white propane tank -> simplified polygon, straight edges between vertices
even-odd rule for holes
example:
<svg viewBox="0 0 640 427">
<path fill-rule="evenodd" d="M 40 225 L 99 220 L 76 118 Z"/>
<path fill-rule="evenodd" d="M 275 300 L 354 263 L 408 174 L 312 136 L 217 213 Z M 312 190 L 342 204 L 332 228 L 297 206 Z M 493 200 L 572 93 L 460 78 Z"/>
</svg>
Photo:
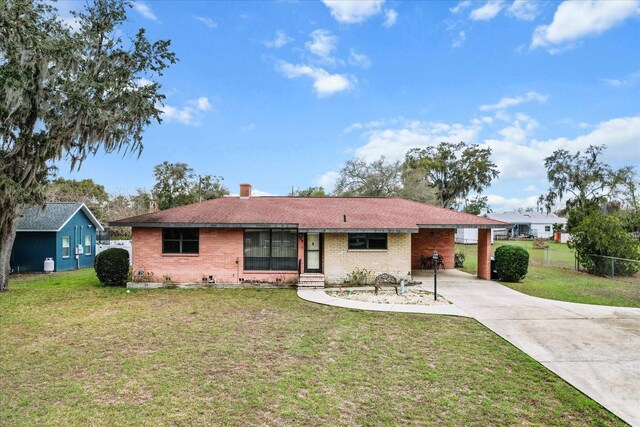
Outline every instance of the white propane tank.
<svg viewBox="0 0 640 427">
<path fill-rule="evenodd" d="M 54 271 L 54 260 L 51 258 L 46 258 L 44 262 L 44 271 L 45 273 L 49 273 Z"/>
</svg>

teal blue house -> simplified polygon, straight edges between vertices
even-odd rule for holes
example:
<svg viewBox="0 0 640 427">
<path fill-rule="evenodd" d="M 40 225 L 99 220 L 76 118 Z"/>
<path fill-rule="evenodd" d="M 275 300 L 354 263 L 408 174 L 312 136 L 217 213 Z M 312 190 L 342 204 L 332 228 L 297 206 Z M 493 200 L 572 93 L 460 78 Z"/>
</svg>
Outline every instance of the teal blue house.
<svg viewBox="0 0 640 427">
<path fill-rule="evenodd" d="M 63 271 L 93 266 L 95 257 L 96 230 L 104 231 L 103 227 L 87 207 L 83 203 L 75 202 L 46 203 L 45 208 L 31 207 L 24 210 L 19 223 L 10 261 L 11 268 L 13 273 L 30 272 L 44 272 L 44 262 L 47 257 L 54 260 L 54 271 Z"/>
</svg>

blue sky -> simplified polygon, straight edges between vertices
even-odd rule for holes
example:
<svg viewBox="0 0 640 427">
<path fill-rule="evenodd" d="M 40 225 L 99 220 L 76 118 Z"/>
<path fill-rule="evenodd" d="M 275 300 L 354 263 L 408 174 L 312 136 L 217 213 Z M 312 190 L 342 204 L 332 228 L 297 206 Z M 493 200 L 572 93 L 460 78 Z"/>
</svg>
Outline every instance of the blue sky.
<svg viewBox="0 0 640 427">
<path fill-rule="evenodd" d="M 249 182 L 257 192 L 284 195 L 293 187 L 323 185 L 330 189 L 342 164 L 353 157 L 401 159 L 409 148 L 459 140 L 491 147 L 502 175 L 485 193 L 495 211 L 535 205 L 535 199 L 547 187 L 542 159 L 557 148 L 584 149 L 590 144 L 608 144 L 606 159 L 614 165 L 640 165 L 640 1 L 568 2 L 539 1 L 407 2 L 362 0 L 357 2 L 301 1 L 259 2 L 135 2 L 123 31 L 128 34 L 143 26 L 151 39 L 170 39 L 180 61 L 160 79 L 167 97 L 163 124 L 150 127 L 145 133 L 142 157 L 100 154 L 88 160 L 79 172 L 70 173 L 61 165 L 60 176 L 95 179 L 113 193 L 130 193 L 139 187 L 150 188 L 153 184 L 152 167 L 165 160 L 186 162 L 199 173 L 221 175 L 233 193 L 241 182 Z M 62 17 L 79 3 L 63 2 L 58 5 Z"/>
</svg>

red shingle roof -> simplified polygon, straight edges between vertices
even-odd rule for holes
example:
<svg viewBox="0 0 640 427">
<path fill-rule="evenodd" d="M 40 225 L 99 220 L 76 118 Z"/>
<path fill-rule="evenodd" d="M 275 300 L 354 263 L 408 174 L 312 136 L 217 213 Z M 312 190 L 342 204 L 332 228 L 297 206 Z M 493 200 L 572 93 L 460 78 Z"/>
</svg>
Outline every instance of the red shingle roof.
<svg viewBox="0 0 640 427">
<path fill-rule="evenodd" d="M 119 220 L 111 222 L 110 225 L 142 227 L 165 226 L 232 227 L 270 226 L 295 227 L 307 231 L 315 230 L 319 231 L 378 230 L 416 231 L 420 227 L 478 227 L 483 228 L 504 227 L 506 223 L 486 218 L 407 200 L 394 198 L 324 197 L 252 197 L 248 198 L 230 197 L 216 199 Z"/>
</svg>

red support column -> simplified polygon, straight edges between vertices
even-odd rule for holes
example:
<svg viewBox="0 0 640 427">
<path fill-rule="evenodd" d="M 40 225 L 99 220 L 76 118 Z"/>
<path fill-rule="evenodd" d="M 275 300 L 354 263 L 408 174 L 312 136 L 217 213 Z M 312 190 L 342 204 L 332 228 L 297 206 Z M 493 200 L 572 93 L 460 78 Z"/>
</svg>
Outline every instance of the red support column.
<svg viewBox="0 0 640 427">
<path fill-rule="evenodd" d="M 478 249 L 477 268 L 478 272 L 477 276 L 482 279 L 490 280 L 491 276 L 490 264 L 491 252 L 491 229 L 478 229 Z"/>
</svg>

